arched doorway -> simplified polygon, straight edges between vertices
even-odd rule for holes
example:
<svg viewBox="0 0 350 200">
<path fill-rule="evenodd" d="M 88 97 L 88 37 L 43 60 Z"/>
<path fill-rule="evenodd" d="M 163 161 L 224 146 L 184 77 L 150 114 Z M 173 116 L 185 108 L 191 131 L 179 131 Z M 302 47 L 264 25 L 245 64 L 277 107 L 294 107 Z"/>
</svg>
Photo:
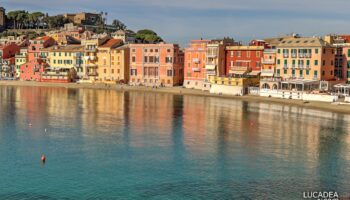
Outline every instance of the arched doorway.
<svg viewBox="0 0 350 200">
<path fill-rule="evenodd" d="M 265 83 L 262 85 L 263 90 L 264 89 L 270 89 L 270 88 L 269 84 Z"/>
</svg>

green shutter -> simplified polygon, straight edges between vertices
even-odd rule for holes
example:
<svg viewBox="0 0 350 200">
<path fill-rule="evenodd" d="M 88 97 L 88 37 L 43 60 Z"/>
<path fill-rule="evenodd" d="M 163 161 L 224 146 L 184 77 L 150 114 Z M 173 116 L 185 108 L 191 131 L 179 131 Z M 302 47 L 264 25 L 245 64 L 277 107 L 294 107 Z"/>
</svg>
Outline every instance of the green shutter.
<svg viewBox="0 0 350 200">
<path fill-rule="evenodd" d="M 287 70 L 285 68 L 284 73 L 285 74 L 287 74 Z"/>
<path fill-rule="evenodd" d="M 350 78 L 350 71 L 347 71 L 347 77 Z"/>
<path fill-rule="evenodd" d="M 318 54 L 318 49 L 315 49 L 315 54 Z"/>
<path fill-rule="evenodd" d="M 350 61 L 347 62 L 347 67 L 350 68 Z"/>
<path fill-rule="evenodd" d="M 292 64 L 295 65 L 295 60 L 292 60 Z"/>
<path fill-rule="evenodd" d="M 310 64 L 310 60 L 307 60 L 306 63 L 308 67 Z"/>
<path fill-rule="evenodd" d="M 278 51 L 278 54 L 280 54 L 280 49 L 276 50 Z"/>
<path fill-rule="evenodd" d="M 278 59 L 277 62 L 277 64 L 280 64 L 280 59 Z"/>
<path fill-rule="evenodd" d="M 309 75 L 309 70 L 306 70 L 306 75 Z"/>
<path fill-rule="evenodd" d="M 280 75 L 280 69 L 277 69 L 277 74 Z"/>
<path fill-rule="evenodd" d="M 301 77 L 303 74 L 303 70 L 300 70 L 299 73 Z"/>
<path fill-rule="evenodd" d="M 286 65 L 287 64 L 287 60 L 284 60 L 284 64 Z"/>
<path fill-rule="evenodd" d="M 350 56 L 350 49 L 348 49 L 348 56 Z"/>
<path fill-rule="evenodd" d="M 294 76 L 295 74 L 295 70 L 293 68 L 292 73 Z"/>
<path fill-rule="evenodd" d="M 314 72 L 314 76 L 317 76 L 318 75 L 318 71 L 315 70 Z"/>
<path fill-rule="evenodd" d="M 315 60 L 314 62 L 316 67 L 318 64 L 318 60 Z"/>
</svg>

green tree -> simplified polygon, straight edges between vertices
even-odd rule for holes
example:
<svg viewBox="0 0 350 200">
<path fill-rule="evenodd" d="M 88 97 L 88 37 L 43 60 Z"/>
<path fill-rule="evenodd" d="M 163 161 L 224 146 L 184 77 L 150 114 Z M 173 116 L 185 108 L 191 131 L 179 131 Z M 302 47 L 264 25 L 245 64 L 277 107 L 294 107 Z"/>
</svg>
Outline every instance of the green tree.
<svg viewBox="0 0 350 200">
<path fill-rule="evenodd" d="M 45 17 L 44 13 L 40 12 L 32 12 L 34 13 L 30 13 L 28 17 L 29 17 L 29 19 L 30 23 L 34 25 L 34 27 L 38 29 L 39 27 L 39 23 L 41 23 L 43 19 L 44 15 Z"/>
<path fill-rule="evenodd" d="M 126 25 L 119 20 L 115 19 L 114 19 L 112 23 L 112 26 L 116 27 L 118 31 L 119 30 L 125 30 L 126 29 Z"/>
<path fill-rule="evenodd" d="M 138 39 L 142 41 L 144 43 L 158 43 L 163 41 L 163 39 L 157 35 L 157 33 L 152 30 L 146 29 L 141 29 L 143 30 L 139 30 L 136 34 L 136 39 Z"/>
</svg>

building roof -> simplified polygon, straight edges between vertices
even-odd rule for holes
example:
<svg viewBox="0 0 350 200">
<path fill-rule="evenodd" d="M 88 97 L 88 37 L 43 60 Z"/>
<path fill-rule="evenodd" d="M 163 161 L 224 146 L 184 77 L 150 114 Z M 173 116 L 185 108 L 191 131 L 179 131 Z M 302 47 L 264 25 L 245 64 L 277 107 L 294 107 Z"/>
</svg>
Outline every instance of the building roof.
<svg viewBox="0 0 350 200">
<path fill-rule="evenodd" d="M 294 38 L 286 38 L 280 41 L 280 43 L 276 46 L 279 47 L 323 47 L 330 46 L 330 44 L 329 44 L 322 39 L 321 38 L 313 37 L 302 37 L 298 38 L 292 37 Z"/>
<path fill-rule="evenodd" d="M 103 44 L 98 47 L 100 48 L 112 48 L 120 45 L 124 42 L 120 39 L 109 39 L 108 41 Z"/>
<path fill-rule="evenodd" d="M 227 45 L 226 50 L 264 50 L 264 46 L 228 46 Z"/>
<path fill-rule="evenodd" d="M 42 40 L 46 41 L 52 38 L 48 36 L 41 36 L 43 37 L 38 37 L 32 40 Z"/>
<path fill-rule="evenodd" d="M 80 45 L 68 45 L 64 46 L 53 46 L 43 49 L 42 50 L 42 51 L 55 52 L 83 52 L 84 50 L 84 46 Z"/>
</svg>

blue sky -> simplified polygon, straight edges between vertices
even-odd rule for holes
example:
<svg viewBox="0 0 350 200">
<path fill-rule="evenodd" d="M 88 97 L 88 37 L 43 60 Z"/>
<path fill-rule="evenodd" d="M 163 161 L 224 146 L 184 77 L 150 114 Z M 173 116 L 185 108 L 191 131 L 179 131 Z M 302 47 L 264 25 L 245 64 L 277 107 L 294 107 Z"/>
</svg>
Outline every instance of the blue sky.
<svg viewBox="0 0 350 200">
<path fill-rule="evenodd" d="M 189 40 L 200 38 L 215 38 L 227 36 L 232 37 L 237 40 L 247 41 L 251 39 L 259 39 L 267 37 L 276 36 L 292 33 L 299 33 L 303 35 L 322 35 L 330 33 L 350 33 L 349 12 L 350 0 L 98 0 L 62 0 L 58 1 L 50 0 L 3 0 L 1 5 L 8 10 L 23 9 L 31 11 L 39 11 L 46 12 L 50 14 L 57 14 L 69 12 L 78 12 L 82 11 L 95 12 L 103 11 L 108 12 L 108 18 L 110 23 L 113 19 L 118 19 L 124 22 L 130 29 L 135 30 L 146 28 L 153 29 L 168 42 L 180 43 L 182 45 L 187 44 Z"/>
</svg>

